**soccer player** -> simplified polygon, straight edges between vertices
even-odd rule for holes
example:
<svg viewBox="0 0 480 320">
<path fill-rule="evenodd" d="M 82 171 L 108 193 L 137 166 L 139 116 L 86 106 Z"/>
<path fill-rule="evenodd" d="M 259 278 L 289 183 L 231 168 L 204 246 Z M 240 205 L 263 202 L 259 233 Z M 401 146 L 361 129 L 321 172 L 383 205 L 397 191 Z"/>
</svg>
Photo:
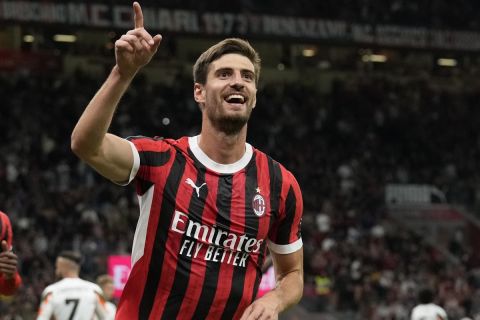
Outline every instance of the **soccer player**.
<svg viewBox="0 0 480 320">
<path fill-rule="evenodd" d="M 423 288 L 425 289 L 420 290 L 418 296 L 419 304 L 415 306 L 412 310 L 411 316 L 410 320 L 447 320 L 447 313 L 443 308 L 439 306 L 434 303 L 434 294 L 432 290 L 428 288 Z"/>
<path fill-rule="evenodd" d="M 63 251 L 57 256 L 55 273 L 57 278 L 62 279 L 57 282 L 45 288 L 42 294 L 42 301 L 38 313 L 37 320 L 48 320 L 52 319 L 63 320 L 91 320 L 96 315 L 98 319 L 105 319 L 106 316 L 105 303 L 102 290 L 97 284 L 79 278 L 81 258 L 80 254 L 73 251 Z"/>
<path fill-rule="evenodd" d="M 113 297 L 114 291 L 115 289 L 113 279 L 110 275 L 106 274 L 104 274 L 97 277 L 96 282 L 99 285 L 103 292 L 103 295 L 106 301 L 105 304 L 105 308 L 107 313 L 106 316 L 106 320 L 114 320 L 116 312 L 116 305 L 110 301 Z"/>
<path fill-rule="evenodd" d="M 0 295 L 9 296 L 13 295 L 20 286 L 22 281 L 17 269 L 18 261 L 17 255 L 12 251 L 13 235 L 12 227 L 9 219 L 7 215 L 0 211 Z"/>
<path fill-rule="evenodd" d="M 202 113 L 202 130 L 197 136 L 183 137 L 178 140 L 140 137 L 123 139 L 107 132 L 119 101 L 140 68 L 148 63 L 158 48 L 162 39 L 160 35 L 152 36 L 145 30 L 141 6 L 135 1 L 133 5 L 135 28 L 120 37 L 115 44 L 116 64 L 102 86 L 87 106 L 72 133 L 72 150 L 102 175 L 118 184 L 126 184 L 135 179 L 140 205 L 140 214 L 135 233 L 132 254 L 132 268 L 117 309 L 117 319 L 277 319 L 280 312 L 298 302 L 303 293 L 303 250 L 300 229 L 303 206 L 300 188 L 293 175 L 280 164 L 246 142 L 247 122 L 256 103 L 257 86 L 260 70 L 260 58 L 248 42 L 236 38 L 226 39 L 209 48 L 198 59 L 193 68 L 194 79 L 193 96 Z M 256 300 L 267 245 L 270 250 L 276 271 L 277 287 Z"/>
</svg>

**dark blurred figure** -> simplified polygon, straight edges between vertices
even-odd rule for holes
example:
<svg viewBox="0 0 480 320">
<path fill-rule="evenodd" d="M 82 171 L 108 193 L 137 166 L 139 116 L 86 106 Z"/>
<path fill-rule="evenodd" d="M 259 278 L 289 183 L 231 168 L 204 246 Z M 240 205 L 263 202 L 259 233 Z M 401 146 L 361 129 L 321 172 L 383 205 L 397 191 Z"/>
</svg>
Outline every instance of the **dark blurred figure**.
<svg viewBox="0 0 480 320">
<path fill-rule="evenodd" d="M 12 250 L 13 233 L 10 221 L 7 215 L 0 211 L 0 239 L 1 243 L 0 262 L 0 295 L 10 296 L 14 294 L 21 284 L 22 281 L 17 269 L 18 261 L 18 257 Z"/>
</svg>

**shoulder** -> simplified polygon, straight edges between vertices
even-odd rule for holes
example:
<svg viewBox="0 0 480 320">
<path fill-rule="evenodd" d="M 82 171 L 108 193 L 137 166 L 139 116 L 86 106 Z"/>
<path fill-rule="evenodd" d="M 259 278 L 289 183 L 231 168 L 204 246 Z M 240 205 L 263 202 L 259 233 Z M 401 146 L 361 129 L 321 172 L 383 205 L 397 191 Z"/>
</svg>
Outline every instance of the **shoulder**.
<svg viewBox="0 0 480 320">
<path fill-rule="evenodd" d="M 262 164 L 268 166 L 268 167 L 272 174 L 277 176 L 281 176 L 289 180 L 296 180 L 292 172 L 289 170 L 282 164 L 271 156 L 260 150 L 253 147 L 253 153 L 256 159 L 257 165 Z"/>
<path fill-rule="evenodd" d="M 59 281 L 49 285 L 43 290 L 42 295 L 42 299 L 45 299 L 46 296 L 53 293 L 58 290 L 62 286 L 62 282 L 64 280 L 62 280 L 60 281 Z"/>
<path fill-rule="evenodd" d="M 170 150 L 173 148 L 182 149 L 186 150 L 188 146 L 188 137 L 183 137 L 177 140 L 173 139 L 166 139 L 162 137 L 154 137 L 136 136 L 132 136 L 125 139 L 129 141 L 134 144 L 138 151 L 151 152 L 162 152 Z"/>
<path fill-rule="evenodd" d="M 412 308 L 412 313 L 414 313 L 418 311 L 420 309 L 421 309 L 422 306 L 421 305 L 417 305 Z"/>
<path fill-rule="evenodd" d="M 295 196 L 295 198 L 301 198 L 301 189 L 298 182 L 293 173 L 289 170 L 282 164 L 269 155 L 259 150 L 260 149 L 253 148 L 253 151 L 257 168 L 257 170 L 261 170 L 268 174 L 271 186 L 276 194 L 279 194 L 282 198 L 286 198 L 288 194 L 293 193 Z"/>
<path fill-rule="evenodd" d="M 421 305 L 416 305 L 411 311 L 411 319 L 414 320 L 415 320 L 424 313 L 423 310 L 423 306 Z"/>
<path fill-rule="evenodd" d="M 445 309 L 438 305 L 435 305 L 434 303 L 434 307 L 437 313 L 438 312 L 440 315 L 445 316 L 446 314 L 446 313 Z"/>
<path fill-rule="evenodd" d="M 99 285 L 90 281 L 78 278 L 80 279 L 76 280 L 85 288 L 95 291 L 96 293 L 103 294 L 103 292 Z"/>
</svg>

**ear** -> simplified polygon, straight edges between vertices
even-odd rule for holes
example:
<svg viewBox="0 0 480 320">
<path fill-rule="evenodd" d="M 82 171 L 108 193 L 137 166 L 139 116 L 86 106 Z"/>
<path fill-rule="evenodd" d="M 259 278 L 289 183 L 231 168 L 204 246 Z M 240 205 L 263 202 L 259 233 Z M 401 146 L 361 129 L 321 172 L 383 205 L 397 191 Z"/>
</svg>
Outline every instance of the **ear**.
<svg viewBox="0 0 480 320">
<path fill-rule="evenodd" d="M 205 103 L 205 99 L 206 100 L 204 87 L 203 85 L 199 83 L 195 83 L 194 86 L 194 98 L 197 103 L 202 104 L 200 103 Z"/>
</svg>

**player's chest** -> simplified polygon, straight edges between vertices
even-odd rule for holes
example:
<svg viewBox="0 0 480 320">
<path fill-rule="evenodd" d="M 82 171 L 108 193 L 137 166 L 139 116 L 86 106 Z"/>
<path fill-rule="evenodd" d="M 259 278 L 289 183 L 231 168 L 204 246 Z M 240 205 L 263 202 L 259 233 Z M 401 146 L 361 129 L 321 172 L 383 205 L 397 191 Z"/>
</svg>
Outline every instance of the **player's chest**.
<svg viewBox="0 0 480 320">
<path fill-rule="evenodd" d="M 256 233 L 256 237 L 262 238 L 266 236 L 273 217 L 276 217 L 271 208 L 271 193 L 268 182 L 264 182 L 255 175 L 250 175 L 244 172 L 228 175 L 209 174 L 208 172 L 199 173 L 194 171 L 190 172 L 186 170 L 182 176 L 178 179 L 176 185 L 166 185 L 163 195 L 165 201 L 174 204 L 175 210 L 188 215 L 190 220 L 201 222 L 205 224 L 214 225 L 251 233 Z"/>
</svg>

